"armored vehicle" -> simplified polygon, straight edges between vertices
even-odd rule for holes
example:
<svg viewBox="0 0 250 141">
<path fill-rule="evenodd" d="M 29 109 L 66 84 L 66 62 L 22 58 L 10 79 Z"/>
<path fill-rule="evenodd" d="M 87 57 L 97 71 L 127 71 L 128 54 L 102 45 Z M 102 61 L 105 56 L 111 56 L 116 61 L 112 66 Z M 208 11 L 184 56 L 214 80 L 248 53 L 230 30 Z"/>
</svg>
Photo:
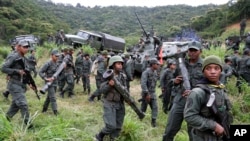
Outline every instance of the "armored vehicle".
<svg viewBox="0 0 250 141">
<path fill-rule="evenodd" d="M 88 45 L 92 46 L 91 47 L 96 49 L 97 51 L 108 50 L 115 52 L 124 52 L 125 46 L 125 40 L 122 38 L 113 36 L 105 33 L 99 32 L 92 32 L 84 30 L 79 30 L 76 35 L 69 34 L 65 34 L 66 38 L 65 40 L 67 44 L 72 45 L 76 48 L 81 46 L 85 44 Z"/>
</svg>

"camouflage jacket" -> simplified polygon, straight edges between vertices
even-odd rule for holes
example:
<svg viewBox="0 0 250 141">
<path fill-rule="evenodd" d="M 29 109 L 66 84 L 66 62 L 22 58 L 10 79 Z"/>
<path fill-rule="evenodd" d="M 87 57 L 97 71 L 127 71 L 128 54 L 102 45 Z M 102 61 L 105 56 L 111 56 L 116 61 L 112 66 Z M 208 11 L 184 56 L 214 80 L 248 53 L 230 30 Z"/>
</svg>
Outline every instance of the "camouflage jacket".
<svg viewBox="0 0 250 141">
<path fill-rule="evenodd" d="M 46 79 L 44 78 L 49 78 L 53 76 L 53 74 L 57 71 L 58 65 L 57 63 L 52 61 L 53 60 L 50 60 L 48 61 L 43 65 L 39 71 L 39 76 L 44 80 Z M 56 85 L 57 83 L 57 79 L 55 79 L 52 84 Z"/>
<path fill-rule="evenodd" d="M 152 70 L 151 68 L 147 68 L 142 74 L 141 79 L 141 84 L 142 94 L 146 94 L 144 93 L 150 94 L 152 99 L 156 99 L 155 91 L 157 80 L 157 76 L 158 78 L 157 72 Z"/>
</svg>

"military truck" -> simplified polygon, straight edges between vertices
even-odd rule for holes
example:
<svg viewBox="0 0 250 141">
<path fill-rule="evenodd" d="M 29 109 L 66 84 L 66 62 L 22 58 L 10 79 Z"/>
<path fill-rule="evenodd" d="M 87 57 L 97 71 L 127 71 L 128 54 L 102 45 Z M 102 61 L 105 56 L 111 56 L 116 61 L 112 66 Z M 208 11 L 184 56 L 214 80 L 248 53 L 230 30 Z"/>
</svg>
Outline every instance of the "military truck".
<svg viewBox="0 0 250 141">
<path fill-rule="evenodd" d="M 12 39 L 10 39 L 10 42 L 9 40 L 11 46 L 14 47 L 17 41 L 18 42 L 20 40 L 27 40 L 29 42 L 30 46 L 34 48 L 38 45 L 40 45 L 40 41 L 39 38 L 32 34 L 28 34 L 30 35 L 20 35 L 16 36 Z"/>
<path fill-rule="evenodd" d="M 89 45 L 93 48 L 94 48 L 98 51 L 107 50 L 115 52 L 124 52 L 125 46 L 125 40 L 122 38 L 113 36 L 105 33 L 99 32 L 92 32 L 84 30 L 79 30 L 76 34 L 76 35 L 69 34 L 65 34 L 66 37 L 65 40 L 66 43 L 73 46 L 75 48 L 80 47 L 83 45 Z"/>
</svg>

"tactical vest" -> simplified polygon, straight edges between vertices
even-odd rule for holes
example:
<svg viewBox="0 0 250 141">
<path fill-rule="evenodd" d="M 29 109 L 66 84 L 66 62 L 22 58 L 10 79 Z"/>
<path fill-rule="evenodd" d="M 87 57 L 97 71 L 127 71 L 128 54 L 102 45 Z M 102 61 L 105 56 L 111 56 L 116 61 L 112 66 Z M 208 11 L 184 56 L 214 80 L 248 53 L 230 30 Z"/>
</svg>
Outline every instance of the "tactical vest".
<svg viewBox="0 0 250 141">
<path fill-rule="evenodd" d="M 118 101 L 123 101 L 123 99 L 121 95 L 116 89 L 112 88 L 105 96 L 104 94 L 104 98 L 109 101 L 120 102 Z M 120 73 L 119 75 L 113 77 L 117 77 L 116 78 L 120 83 L 123 87 L 126 87 L 126 75 L 124 73 Z"/>
<path fill-rule="evenodd" d="M 213 114 L 206 105 L 209 100 L 210 94 L 214 93 L 215 97 L 215 103 L 216 107 L 221 114 L 223 115 L 227 114 L 229 115 L 227 120 L 229 125 L 231 123 L 233 119 L 231 114 L 228 112 L 231 108 L 232 106 L 229 101 L 230 100 L 226 99 L 226 91 L 223 89 L 218 89 L 211 87 L 213 86 L 209 86 L 206 84 L 198 84 L 194 87 L 201 88 L 205 93 L 206 99 L 206 103 L 201 107 L 200 114 L 202 116 L 216 121 L 215 116 Z"/>
</svg>

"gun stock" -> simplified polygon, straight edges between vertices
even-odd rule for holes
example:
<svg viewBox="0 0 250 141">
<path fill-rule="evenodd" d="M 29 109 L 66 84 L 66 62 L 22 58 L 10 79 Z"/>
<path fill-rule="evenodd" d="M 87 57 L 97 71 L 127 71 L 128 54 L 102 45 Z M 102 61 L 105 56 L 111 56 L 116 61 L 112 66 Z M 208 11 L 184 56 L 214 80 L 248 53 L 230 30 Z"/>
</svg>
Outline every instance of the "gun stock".
<svg viewBox="0 0 250 141">
<path fill-rule="evenodd" d="M 223 114 L 220 112 L 218 110 L 215 103 L 215 94 L 213 93 L 211 93 L 209 99 L 207 103 L 207 106 L 211 112 L 215 115 L 215 119 L 217 123 L 218 122 L 224 129 L 224 133 L 225 133 L 222 138 L 223 141 L 230 141 L 230 127 L 228 123 L 229 123 L 228 121 L 228 117 L 229 117 L 227 112 L 223 112 L 225 113 Z"/>
<path fill-rule="evenodd" d="M 120 83 L 114 76 L 113 71 L 112 69 L 108 69 L 103 75 L 104 79 L 108 79 L 107 80 L 113 79 L 115 83 L 114 88 L 121 94 L 124 99 L 130 106 L 138 116 L 140 118 L 138 119 L 143 119 L 145 116 L 145 114 L 138 108 L 134 99 L 133 100 L 133 96 L 132 98 L 129 93 Z"/>
</svg>

